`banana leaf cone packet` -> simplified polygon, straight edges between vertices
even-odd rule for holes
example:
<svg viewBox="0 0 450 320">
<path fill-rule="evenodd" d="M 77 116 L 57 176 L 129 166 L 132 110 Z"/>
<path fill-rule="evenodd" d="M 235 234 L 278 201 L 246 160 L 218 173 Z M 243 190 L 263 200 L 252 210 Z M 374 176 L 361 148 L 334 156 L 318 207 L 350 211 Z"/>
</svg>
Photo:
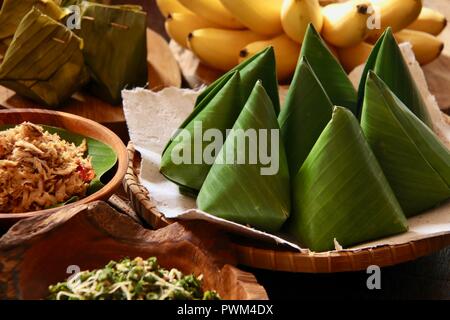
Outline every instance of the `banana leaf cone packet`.
<svg viewBox="0 0 450 320">
<path fill-rule="evenodd" d="M 262 83 L 274 106 L 277 116 L 280 111 L 280 101 L 279 97 L 275 55 L 273 47 L 269 47 L 264 49 L 249 59 L 244 61 L 221 77 L 214 82 L 199 95 L 196 102 L 196 107 L 202 107 L 212 99 L 217 92 L 225 83 L 228 76 L 236 71 L 240 71 L 242 92 L 241 96 L 242 100 L 242 104 L 245 104 L 253 89 L 255 84 L 259 79 Z"/>
<path fill-rule="evenodd" d="M 381 79 L 374 72 L 369 72 L 365 90 L 365 94 L 361 124 L 363 131 L 406 215 L 413 216 L 444 202 L 450 198 L 450 153 L 435 134 L 401 102 Z"/>
<path fill-rule="evenodd" d="M 226 130 L 232 128 L 242 110 L 243 106 L 240 99 L 240 76 L 237 70 L 234 74 L 230 74 L 226 83 L 210 102 L 202 109 L 196 108 L 188 118 L 187 123 L 172 140 L 168 147 L 163 153 L 162 158 L 160 171 L 165 177 L 188 190 L 196 191 L 200 190 L 213 163 L 217 154 L 208 153 L 209 161 L 205 158 L 205 153 L 208 149 L 211 142 L 203 140 L 203 135 L 212 130 L 216 130 L 221 137 L 226 137 Z M 219 141 L 222 147 L 224 141 Z"/>
<path fill-rule="evenodd" d="M 282 136 L 285 147 L 291 176 L 295 176 L 298 172 L 319 137 L 331 118 L 333 109 L 333 105 L 331 101 L 311 67 L 306 57 L 301 57 L 297 66 L 295 74 L 287 95 L 285 104 L 279 116 L 279 122 Z"/>
<path fill-rule="evenodd" d="M 267 232 L 275 232 L 279 230 L 289 216 L 290 204 L 289 172 L 283 144 L 280 140 L 278 123 L 273 105 L 261 82 L 257 82 L 254 89 L 228 137 L 206 179 L 197 199 L 197 204 L 199 209 L 221 218 L 238 223 L 251 226 Z M 265 144 L 270 147 L 266 151 L 271 154 L 273 162 L 269 165 L 265 164 L 261 159 L 254 159 L 257 154 L 265 153 L 261 146 Z M 250 140 L 246 146 L 239 145 L 239 140 L 247 139 L 243 136 L 252 133 L 259 137 L 256 144 Z M 238 161 L 241 156 L 245 156 L 245 161 Z M 265 138 L 261 132 L 267 132 Z M 252 150 L 251 145 L 258 147 Z M 273 164 L 278 161 L 278 165 Z"/>
<path fill-rule="evenodd" d="M 18 27 L 17 31 L 0 67 L 0 84 L 14 91 L 39 103 L 52 107 L 59 106 L 81 87 L 88 82 L 89 76 L 85 66 L 82 51 L 82 40 L 63 25 L 55 21 L 48 16 L 43 14 L 34 7 L 24 18 Z"/>
<path fill-rule="evenodd" d="M 85 1 L 82 5 L 81 29 L 76 32 L 84 41 L 83 53 L 92 79 L 90 86 L 91 93 L 112 104 L 121 104 L 121 91 L 126 88 L 144 87 L 148 83 L 147 69 L 146 13 L 138 6 L 117 5 L 113 6 L 104 5 Z"/>
<path fill-rule="evenodd" d="M 333 104 L 346 107 L 356 115 L 357 111 L 357 92 L 345 71 L 340 63 L 333 54 L 312 24 L 310 24 L 307 29 L 302 46 L 300 56 L 307 58 L 316 75 Z"/>
<path fill-rule="evenodd" d="M 8 47 L 21 21 L 30 11 L 34 7 L 38 9 L 43 13 L 51 17 L 55 20 L 58 21 L 65 17 L 69 12 L 60 7 L 60 0 L 4 0 L 0 12 L 0 43 Z"/>
<path fill-rule="evenodd" d="M 432 122 L 425 103 L 404 59 L 390 27 L 383 34 L 374 47 L 368 59 L 360 82 L 358 102 L 358 116 L 360 116 L 365 93 L 367 76 L 370 70 L 378 75 L 388 86 L 393 93 L 422 121 L 432 129 Z"/>
<path fill-rule="evenodd" d="M 356 117 L 346 108 L 335 107 L 332 119 L 324 130 L 293 182 L 293 208 L 290 219 L 287 223 L 286 229 L 303 245 L 316 252 L 335 250 L 335 241 L 345 248 L 360 243 L 404 232 L 408 229 L 406 219 L 399 204 L 363 134 Z"/>
</svg>

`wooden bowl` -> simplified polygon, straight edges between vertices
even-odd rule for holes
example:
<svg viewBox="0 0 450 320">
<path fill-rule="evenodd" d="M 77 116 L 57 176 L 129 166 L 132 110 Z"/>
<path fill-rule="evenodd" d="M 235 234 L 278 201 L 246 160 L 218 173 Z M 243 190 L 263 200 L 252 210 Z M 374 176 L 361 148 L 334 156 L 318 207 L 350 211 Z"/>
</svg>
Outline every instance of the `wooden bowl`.
<svg viewBox="0 0 450 320">
<path fill-rule="evenodd" d="M 399 245 L 387 245 L 371 249 L 365 249 L 350 251 L 315 253 L 300 253 L 285 248 L 265 246 L 259 243 L 236 237 L 232 237 L 232 243 L 237 260 L 240 264 L 256 268 L 278 271 L 310 273 L 330 273 L 366 270 L 369 266 L 374 265 L 385 267 L 411 261 L 421 257 L 429 255 L 450 245 L 450 234 L 437 237 L 414 241 Z M 155 228 L 162 228 L 174 222 L 165 218 L 163 213 L 158 210 L 147 190 L 141 185 L 138 178 L 141 159 L 140 154 L 134 150 L 133 145 L 128 144 L 129 162 L 127 173 L 124 180 L 124 187 L 136 212 L 142 219 Z"/>
<path fill-rule="evenodd" d="M 99 191 L 72 204 L 66 205 L 66 207 L 71 207 L 99 200 L 107 200 L 120 186 L 127 169 L 127 150 L 121 139 L 111 131 L 103 126 L 93 121 L 74 115 L 62 112 L 37 109 L 12 109 L 10 110 L 0 110 L 0 125 L 16 125 L 28 121 L 37 124 L 47 125 L 62 128 L 74 133 L 95 139 L 104 143 L 112 147 L 116 154 L 118 159 L 115 173 L 111 180 Z M 0 213 L 0 227 L 9 227 L 18 220 L 57 211 L 61 208 L 50 209 L 25 213 Z"/>
<path fill-rule="evenodd" d="M 223 299 L 267 299 L 267 295 L 263 287 L 259 286 L 253 275 L 239 270 L 232 266 L 236 262 L 230 254 L 226 239 L 212 229 L 197 225 L 193 226 L 175 223 L 157 231 L 146 230 L 127 216 L 119 213 L 103 202 L 96 202 L 91 204 L 78 206 L 70 209 L 65 208 L 54 214 L 45 214 L 18 222 L 0 240 L 0 299 L 44 299 L 48 294 L 48 286 L 64 280 L 72 274 L 73 270 L 91 270 L 102 267 L 112 260 L 137 257 L 148 258 L 154 256 L 158 258 L 160 265 L 166 268 L 176 268 L 186 274 L 204 275 L 203 285 L 205 290 L 215 289 Z"/>
</svg>

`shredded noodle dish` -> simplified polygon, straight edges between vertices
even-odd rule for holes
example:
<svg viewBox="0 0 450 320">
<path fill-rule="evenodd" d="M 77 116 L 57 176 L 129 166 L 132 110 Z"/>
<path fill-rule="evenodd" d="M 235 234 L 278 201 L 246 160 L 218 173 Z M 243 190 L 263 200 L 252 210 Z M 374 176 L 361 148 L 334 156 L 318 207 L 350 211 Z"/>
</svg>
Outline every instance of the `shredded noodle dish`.
<svg viewBox="0 0 450 320">
<path fill-rule="evenodd" d="M 0 132 L 0 212 L 9 213 L 17 213 L 35 211 L 50 208 L 62 204 L 75 197 L 84 197 L 88 189 L 90 182 L 94 179 L 95 175 L 91 162 L 91 158 L 86 156 L 87 146 L 86 139 L 79 147 L 62 139 L 58 134 L 51 134 L 42 127 L 31 123 L 26 122 L 13 128 Z"/>
</svg>

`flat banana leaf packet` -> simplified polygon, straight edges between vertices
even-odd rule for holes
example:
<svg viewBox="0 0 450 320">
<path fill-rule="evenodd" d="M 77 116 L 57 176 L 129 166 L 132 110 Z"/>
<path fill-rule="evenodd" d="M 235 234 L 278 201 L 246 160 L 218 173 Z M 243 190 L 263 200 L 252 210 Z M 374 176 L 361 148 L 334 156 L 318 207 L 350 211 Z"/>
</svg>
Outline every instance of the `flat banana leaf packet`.
<svg viewBox="0 0 450 320">
<path fill-rule="evenodd" d="M 60 7 L 61 1 L 59 0 L 4 0 L 0 13 L 0 42 L 5 46 L 9 46 L 16 31 L 21 21 L 30 11 L 34 7 L 40 10 L 40 11 L 58 21 L 65 17 L 69 12 Z"/>
<path fill-rule="evenodd" d="M 113 104 L 121 104 L 121 90 L 145 86 L 148 80 L 147 73 L 146 14 L 140 6 L 125 5 L 111 6 L 88 2 L 84 1 L 82 5 L 81 29 L 75 31 L 84 41 L 83 55 L 91 77 L 90 91 L 100 98 Z"/>
<path fill-rule="evenodd" d="M 52 107 L 58 107 L 80 88 L 88 82 L 89 76 L 85 67 L 83 55 L 81 50 L 83 41 L 63 25 L 57 22 L 34 7 L 22 20 L 6 53 L 0 69 L 0 84 L 14 91 L 39 103 Z"/>
</svg>

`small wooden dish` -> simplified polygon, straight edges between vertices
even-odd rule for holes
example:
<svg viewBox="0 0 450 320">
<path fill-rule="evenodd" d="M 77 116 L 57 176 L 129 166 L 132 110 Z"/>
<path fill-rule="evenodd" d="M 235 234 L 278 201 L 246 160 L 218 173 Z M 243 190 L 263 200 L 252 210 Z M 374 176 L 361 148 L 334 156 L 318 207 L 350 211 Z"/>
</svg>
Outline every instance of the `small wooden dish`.
<svg viewBox="0 0 450 320">
<path fill-rule="evenodd" d="M 116 172 L 109 182 L 99 191 L 72 204 L 66 205 L 66 207 L 71 207 L 99 200 L 107 200 L 120 186 L 127 169 L 127 151 L 125 146 L 118 136 L 108 129 L 101 125 L 93 121 L 74 115 L 62 112 L 37 109 L 13 109 L 9 110 L 0 110 L 0 125 L 16 125 L 28 121 L 36 124 L 47 125 L 65 129 L 71 132 L 95 139 L 109 145 L 116 153 L 118 160 L 116 167 Z M 0 213 L 0 227 L 7 227 L 21 219 L 27 218 L 59 210 L 60 208 L 51 209 L 25 213 Z"/>
<path fill-rule="evenodd" d="M 20 221 L 9 230 L 0 240 L 0 299 L 44 299 L 48 294 L 48 286 L 64 280 L 72 274 L 74 270 L 91 270 L 102 267 L 112 260 L 138 257 L 147 258 L 155 256 L 163 268 L 177 268 L 185 274 L 204 275 L 203 285 L 205 290 L 216 290 L 223 299 L 268 299 L 266 292 L 257 282 L 253 275 L 239 270 L 232 266 L 236 261 L 228 254 L 227 243 L 219 233 L 208 227 L 208 233 L 198 225 L 192 226 L 175 223 L 157 231 L 146 230 L 127 216 L 119 213 L 102 201 L 69 209 L 65 208 L 54 214 L 47 214 Z"/>
<path fill-rule="evenodd" d="M 301 253 L 292 251 L 288 249 L 274 246 L 267 246 L 245 239 L 233 237 L 232 244 L 239 264 L 257 268 L 277 271 L 311 273 L 328 273 L 345 272 L 366 270 L 371 265 L 382 267 L 390 266 L 414 260 L 431 254 L 450 245 L 450 234 L 437 237 L 414 241 L 399 245 L 386 245 L 381 247 L 351 251 L 316 253 Z M 133 145 L 128 144 L 129 163 L 127 173 L 124 180 L 124 187 L 136 212 L 142 219 L 155 228 L 161 228 L 174 222 L 167 219 L 157 208 L 148 192 L 139 182 L 139 174 L 141 159 L 140 154 L 134 150 Z"/>
</svg>

